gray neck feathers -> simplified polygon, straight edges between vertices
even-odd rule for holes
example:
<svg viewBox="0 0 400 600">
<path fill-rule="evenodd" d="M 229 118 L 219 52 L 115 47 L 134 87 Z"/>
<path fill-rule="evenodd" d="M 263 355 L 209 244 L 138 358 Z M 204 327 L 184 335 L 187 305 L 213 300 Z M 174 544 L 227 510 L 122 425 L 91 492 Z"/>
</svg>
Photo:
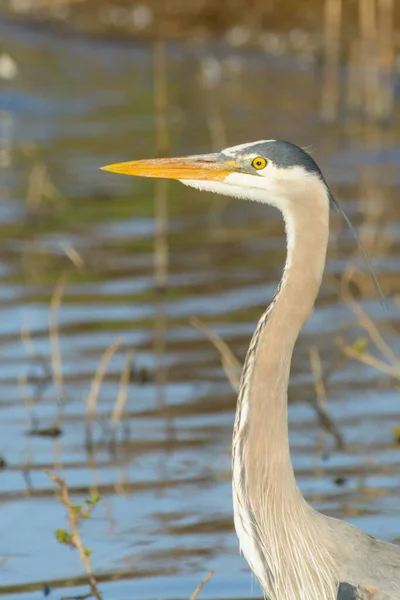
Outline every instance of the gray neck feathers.
<svg viewBox="0 0 400 600">
<path fill-rule="evenodd" d="M 287 236 L 287 260 L 281 284 L 272 304 L 261 318 L 249 348 L 243 371 L 235 424 L 233 447 L 233 484 L 235 524 L 244 554 L 268 596 L 273 600 L 333 600 L 336 596 L 335 568 L 332 549 L 325 547 L 330 536 L 327 531 L 324 547 L 319 544 L 321 528 L 327 527 L 320 514 L 314 512 L 304 500 L 296 484 L 290 456 L 287 416 L 287 392 L 293 348 L 300 331 L 311 312 L 319 290 L 325 263 L 329 224 L 329 204 L 323 184 L 313 200 L 314 211 L 305 209 L 303 203 L 288 205 L 283 209 Z"/>
</svg>

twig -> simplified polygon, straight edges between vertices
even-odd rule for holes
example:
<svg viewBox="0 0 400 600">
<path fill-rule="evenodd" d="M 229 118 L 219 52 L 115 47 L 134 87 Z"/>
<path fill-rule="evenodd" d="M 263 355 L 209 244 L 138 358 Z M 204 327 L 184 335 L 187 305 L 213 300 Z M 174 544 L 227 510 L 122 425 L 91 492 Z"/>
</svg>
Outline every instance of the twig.
<svg viewBox="0 0 400 600">
<path fill-rule="evenodd" d="M 90 556 L 87 551 L 82 542 L 79 529 L 79 520 L 80 516 L 79 511 L 75 510 L 71 502 L 67 485 L 65 480 L 48 470 L 45 470 L 50 479 L 59 486 L 60 494 L 57 499 L 66 507 L 68 520 L 72 530 L 71 537 L 71 544 L 78 549 L 81 560 L 88 575 L 89 582 L 93 596 L 98 600 L 103 600 L 97 587 L 97 583 L 92 571 Z"/>
<path fill-rule="evenodd" d="M 211 570 L 208 574 L 200 583 L 196 588 L 192 595 L 191 594 L 190 600 L 195 600 L 202 589 L 208 582 L 211 578 L 215 572 L 215 570 Z"/>
</svg>

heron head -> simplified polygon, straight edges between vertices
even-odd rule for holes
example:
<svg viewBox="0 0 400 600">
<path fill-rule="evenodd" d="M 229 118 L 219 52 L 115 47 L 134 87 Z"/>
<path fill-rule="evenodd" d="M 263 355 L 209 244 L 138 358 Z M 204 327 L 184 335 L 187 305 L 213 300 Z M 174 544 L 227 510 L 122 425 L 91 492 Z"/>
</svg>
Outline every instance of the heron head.
<svg viewBox="0 0 400 600">
<path fill-rule="evenodd" d="M 130 175 L 157 178 L 176 179 L 189 186 L 247 200 L 253 200 L 273 205 L 281 209 L 286 205 L 301 200 L 303 206 L 308 202 L 312 202 L 313 192 L 325 201 L 330 196 L 319 167 L 308 153 L 292 143 L 281 141 L 270 140 L 244 144 L 228 148 L 216 153 L 181 157 L 144 160 L 120 163 L 103 167 L 103 170 Z"/>
<path fill-rule="evenodd" d="M 372 268 L 368 255 L 351 222 L 342 208 L 332 195 L 317 164 L 307 152 L 290 142 L 273 140 L 267 140 L 243 144 L 225 149 L 220 152 L 215 153 L 173 158 L 162 158 L 120 163 L 101 167 L 106 171 L 144 177 L 176 179 L 188 186 L 246 200 L 252 200 L 275 206 L 285 214 L 296 214 L 298 218 L 311 222 L 313 227 L 317 225 L 315 215 L 323 213 L 332 205 L 341 213 L 352 232 L 361 251 L 379 297 L 384 301 L 382 291 Z"/>
</svg>

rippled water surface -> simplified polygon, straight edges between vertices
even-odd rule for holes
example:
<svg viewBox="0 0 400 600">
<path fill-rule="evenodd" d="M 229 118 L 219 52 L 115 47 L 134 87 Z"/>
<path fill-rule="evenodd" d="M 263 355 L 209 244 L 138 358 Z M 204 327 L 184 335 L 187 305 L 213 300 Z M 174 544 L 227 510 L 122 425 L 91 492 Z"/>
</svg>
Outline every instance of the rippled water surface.
<svg viewBox="0 0 400 600">
<path fill-rule="evenodd" d="M 51 598 L 85 592 L 83 572 L 77 553 L 57 543 L 53 530 L 66 525 L 64 508 L 55 500 L 54 487 L 43 469 L 60 470 L 76 502 L 97 491 L 103 497 L 92 518 L 81 525 L 85 544 L 94 550 L 92 561 L 106 599 L 187 598 L 210 569 L 217 571 L 202 594 L 212 597 L 247 597 L 260 595 L 239 552 L 233 528 L 230 482 L 230 443 L 236 397 L 222 368 L 217 350 L 191 320 L 197 317 L 224 340 L 241 362 L 257 319 L 272 296 L 286 256 L 281 216 L 269 208 L 202 194 L 171 181 L 167 187 L 167 231 L 163 234 L 163 184 L 99 172 L 101 164 L 156 155 L 154 104 L 154 47 L 144 44 L 108 42 L 0 23 L 1 43 L 19 66 L 17 78 L 3 83 L 0 98 L 1 179 L 0 184 L 0 452 L 6 464 L 0 472 L 0 556 L 10 557 L 0 569 L 0 593 L 9 598 L 41 598 L 46 581 L 53 589 Z M 346 113 L 333 125 L 323 125 L 319 116 L 321 77 L 318 67 L 287 58 L 273 59 L 248 51 L 240 53 L 218 47 L 167 45 L 165 51 L 168 94 L 167 119 L 171 154 L 194 153 L 262 138 L 283 138 L 311 148 L 334 191 L 361 233 L 387 296 L 388 310 L 383 310 L 366 276 L 358 277 L 354 291 L 392 349 L 399 356 L 399 169 L 400 146 L 398 103 L 392 121 L 384 126 L 367 124 Z M 350 521 L 387 540 L 399 539 L 400 453 L 392 429 L 400 424 L 399 389 L 391 375 L 353 360 L 338 363 L 326 383 L 328 410 L 346 444 L 338 450 L 331 435 L 323 429 L 310 402 L 315 397 L 310 356 L 320 356 L 323 369 L 329 369 L 339 355 L 338 336 L 351 342 L 368 339 L 339 290 L 347 266 L 363 267 L 355 244 L 339 217 L 334 215 L 328 265 L 318 304 L 295 349 L 290 394 L 290 430 L 293 460 L 301 490 L 316 508 Z M 107 365 L 92 425 L 90 445 L 85 428 L 86 402 L 103 352 L 118 339 L 121 343 Z M 135 351 L 125 410 L 111 444 L 110 420 L 130 348 Z M 156 281 L 154 268 L 168 254 L 165 289 Z M 62 381 L 54 331 L 54 319 L 59 322 Z M 60 428 L 60 436 L 34 435 L 50 428 Z M 387 359 L 369 341 L 368 350 L 383 361 Z"/>
</svg>

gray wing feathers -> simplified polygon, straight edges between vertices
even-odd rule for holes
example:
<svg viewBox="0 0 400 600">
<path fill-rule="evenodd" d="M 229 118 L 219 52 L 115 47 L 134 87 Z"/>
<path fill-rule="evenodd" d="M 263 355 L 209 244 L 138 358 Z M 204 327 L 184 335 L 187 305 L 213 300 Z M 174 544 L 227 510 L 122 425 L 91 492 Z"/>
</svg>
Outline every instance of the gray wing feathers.
<svg viewBox="0 0 400 600">
<path fill-rule="evenodd" d="M 359 586 L 354 586 L 350 584 L 341 582 L 339 586 L 337 600 L 397 600 L 400 596 L 395 594 L 390 593 L 382 592 L 378 590 L 376 592 L 368 590 Z"/>
<path fill-rule="evenodd" d="M 373 597 L 368 591 L 363 588 L 359 586 L 354 586 L 348 583 L 341 582 L 339 586 L 337 600 L 369 600 Z"/>
<path fill-rule="evenodd" d="M 369 591 L 361 586 L 354 586 L 348 583 L 341 582 L 339 586 L 337 600 L 397 600 L 400 596 L 395 594 L 382 592 L 378 590 L 373 592 L 373 590 Z"/>
<path fill-rule="evenodd" d="M 363 531 L 347 523 L 333 519 L 331 523 L 336 541 L 340 567 L 339 577 L 341 582 L 336 600 L 400 600 L 400 546 L 379 540 L 369 535 Z"/>
</svg>

